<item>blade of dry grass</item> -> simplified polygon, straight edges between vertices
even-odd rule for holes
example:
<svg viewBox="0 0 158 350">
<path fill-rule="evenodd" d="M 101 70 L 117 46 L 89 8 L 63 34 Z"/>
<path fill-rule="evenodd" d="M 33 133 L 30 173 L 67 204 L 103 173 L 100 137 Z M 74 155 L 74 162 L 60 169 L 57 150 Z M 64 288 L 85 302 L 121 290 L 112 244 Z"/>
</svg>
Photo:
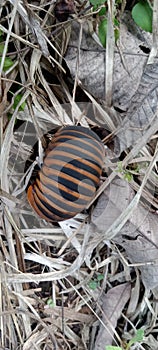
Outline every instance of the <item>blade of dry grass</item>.
<svg viewBox="0 0 158 350">
<path fill-rule="evenodd" d="M 115 40 L 114 33 L 114 26 L 113 22 L 114 12 L 115 0 L 109 0 L 107 1 L 108 7 L 107 27 L 106 50 L 106 73 L 105 88 L 106 94 L 105 98 L 107 106 L 109 106 L 109 108 L 112 104 L 112 97 L 113 77 L 114 57 Z"/>
<path fill-rule="evenodd" d="M 38 283 L 44 281 L 50 281 L 59 280 L 63 278 L 65 278 L 70 275 L 73 276 L 82 264 L 85 258 L 86 254 L 86 249 L 88 242 L 90 233 L 89 231 L 89 227 L 87 227 L 86 230 L 83 241 L 80 253 L 70 267 L 61 270 L 56 272 L 51 272 L 40 274 L 24 273 L 20 273 L 22 272 L 18 271 L 18 274 L 8 274 L 7 281 L 10 282 L 18 283 L 31 282 Z"/>
<path fill-rule="evenodd" d="M 148 60 L 148 64 L 153 64 L 156 57 L 158 53 L 158 4 L 157 0 L 154 0 L 153 3 L 153 12 L 152 29 L 152 41 L 153 39 L 151 51 Z"/>
<path fill-rule="evenodd" d="M 3 142 L 1 152 L 1 157 L 0 161 L 1 165 L 1 187 L 4 191 L 9 192 L 9 186 L 7 178 L 8 174 L 8 164 L 9 154 L 11 146 L 13 131 L 14 126 L 17 115 L 18 110 L 22 102 L 23 103 L 27 99 L 30 93 L 29 91 L 26 91 L 22 97 L 15 110 L 10 121 L 6 130 L 5 136 Z"/>
<path fill-rule="evenodd" d="M 115 131 L 115 129 L 116 129 L 111 117 L 108 114 L 102 107 L 100 103 L 97 102 L 93 96 L 84 89 L 83 89 L 85 93 L 89 98 L 90 100 L 93 104 L 96 109 L 99 113 L 101 117 L 101 122 L 103 121 L 107 127 L 110 132 Z"/>
<path fill-rule="evenodd" d="M 49 60 L 53 62 L 63 71 L 65 70 L 63 68 L 56 59 L 50 55 L 48 50 L 47 43 L 48 42 L 56 53 L 60 56 L 61 56 L 59 52 L 56 48 L 43 32 L 37 20 L 33 18 L 34 16 L 32 11 L 26 6 L 28 11 L 28 8 L 31 13 L 32 13 L 31 20 L 29 20 L 29 17 L 27 12 L 23 5 L 16 0 L 9 0 L 11 4 L 15 5 L 16 1 L 17 3 L 17 10 L 23 19 L 24 21 L 29 27 L 34 34 L 37 39 L 42 52 L 48 59 Z"/>
<path fill-rule="evenodd" d="M 40 77 L 41 83 L 42 83 L 44 87 L 47 92 L 51 102 L 59 118 L 60 123 L 63 125 L 71 125 L 72 123 L 71 119 L 69 117 L 64 109 L 63 109 L 61 104 L 60 104 L 52 90 L 50 89 L 49 85 L 44 77 L 42 73 L 41 67 L 39 65 L 38 67 L 38 72 Z"/>
<path fill-rule="evenodd" d="M 19 1 L 17 0 L 15 0 L 13 10 L 12 9 L 11 17 L 8 30 L 7 35 L 5 42 L 3 51 L 2 56 L 0 67 L 0 78 L 3 70 L 3 68 L 5 59 L 7 51 L 9 41 L 11 33 L 15 18 L 17 11 L 17 9 Z"/>
</svg>

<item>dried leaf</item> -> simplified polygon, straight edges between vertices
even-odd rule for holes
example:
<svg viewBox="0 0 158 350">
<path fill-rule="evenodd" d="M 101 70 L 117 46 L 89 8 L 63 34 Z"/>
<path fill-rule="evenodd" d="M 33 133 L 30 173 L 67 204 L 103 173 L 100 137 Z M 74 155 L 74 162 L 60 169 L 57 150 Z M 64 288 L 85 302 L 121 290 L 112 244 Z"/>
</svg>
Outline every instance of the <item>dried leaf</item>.
<svg viewBox="0 0 158 350">
<path fill-rule="evenodd" d="M 150 127 L 151 132 L 148 136 L 148 139 L 144 138 L 144 145 L 148 140 L 150 138 L 154 131 L 150 126 L 153 126 L 154 121 L 156 123 L 155 130 L 157 130 L 158 124 L 157 119 L 157 115 L 154 115 L 157 113 L 158 93 L 158 66 L 156 62 L 155 64 L 147 65 L 143 73 L 138 89 L 131 100 L 131 103 L 126 117 L 120 126 L 117 135 L 118 139 L 115 143 L 115 151 L 118 155 L 124 150 L 125 150 L 131 146 L 135 145 L 136 141 L 140 141 L 144 135 L 148 132 Z M 118 144 L 119 142 L 119 152 L 117 152 Z"/>
<path fill-rule="evenodd" d="M 122 212 L 126 209 L 134 195 L 134 191 L 132 190 L 127 182 L 118 178 L 116 178 L 107 188 L 100 197 L 96 206 L 92 214 L 92 222 L 96 227 L 97 225 L 97 230 L 104 232 L 109 228 L 112 223 L 116 220 Z"/>
<path fill-rule="evenodd" d="M 137 268 L 136 270 L 136 281 L 134 286 L 131 290 L 131 295 L 127 311 L 127 315 L 133 315 L 135 313 L 137 305 L 138 305 L 138 303 L 140 296 L 140 273 L 139 275 Z"/>
<path fill-rule="evenodd" d="M 93 350 L 103 350 L 103 344 L 106 345 L 111 345 L 115 328 L 116 328 L 117 322 L 120 316 L 122 311 L 130 296 L 130 294 L 131 288 L 129 283 L 124 283 L 126 284 L 119 285 L 111 289 L 105 294 L 102 295 L 102 306 L 103 314 L 102 321 L 104 322 L 105 328 L 101 323 L 99 330 Z"/>
<path fill-rule="evenodd" d="M 120 26 L 120 37 L 119 52 L 115 47 L 115 50 L 113 80 L 113 104 L 124 110 L 126 109 L 130 103 L 131 99 L 138 87 L 146 60 L 148 56 L 140 49 L 141 45 L 148 46 L 148 41 L 146 44 L 132 34 L 131 31 L 128 31 L 127 26 L 122 22 Z M 95 97 L 104 99 L 105 95 L 105 79 L 106 73 L 105 68 L 106 54 L 106 50 L 103 48 L 93 39 L 94 35 L 89 33 L 90 22 L 89 28 L 87 24 L 83 24 L 83 30 L 79 61 L 79 73 L 78 78 L 86 89 Z M 75 77 L 76 67 L 77 45 L 78 41 L 79 23 L 73 23 L 71 37 L 65 59 L 73 77 Z"/>
<path fill-rule="evenodd" d="M 131 263 L 136 264 L 139 268 L 142 274 L 142 280 L 146 288 L 151 289 L 158 286 L 158 276 L 157 267 L 158 263 L 157 254 L 158 239 L 157 234 L 157 215 L 152 213 L 146 208 L 139 203 L 135 209 L 131 211 L 130 218 L 122 228 L 120 232 L 113 240 L 118 244 L 123 246 Z M 92 218 L 92 222 L 95 226 L 94 231 L 100 231 L 105 233 L 126 208 L 134 193 L 130 188 L 129 184 L 123 180 L 119 179 L 115 179 L 113 183 L 105 190 L 103 195 L 101 196 L 93 213 Z"/>
</svg>

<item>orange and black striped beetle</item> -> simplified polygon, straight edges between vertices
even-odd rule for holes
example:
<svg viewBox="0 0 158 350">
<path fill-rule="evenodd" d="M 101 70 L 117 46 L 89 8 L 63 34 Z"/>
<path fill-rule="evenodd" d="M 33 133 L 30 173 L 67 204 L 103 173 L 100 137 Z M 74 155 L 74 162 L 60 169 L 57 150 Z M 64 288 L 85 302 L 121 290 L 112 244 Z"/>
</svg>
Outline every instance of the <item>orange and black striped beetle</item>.
<svg viewBox="0 0 158 350">
<path fill-rule="evenodd" d="M 27 193 L 27 197 L 29 202 L 35 211 L 39 216 L 47 221 L 54 222 L 62 221 L 73 217 L 78 213 L 82 212 L 89 204 L 93 197 L 100 180 L 104 159 L 104 146 L 99 137 L 90 129 L 80 126 L 67 126 L 59 129 L 52 138 L 47 147 L 42 165 L 33 183 L 28 186 Z"/>
</svg>

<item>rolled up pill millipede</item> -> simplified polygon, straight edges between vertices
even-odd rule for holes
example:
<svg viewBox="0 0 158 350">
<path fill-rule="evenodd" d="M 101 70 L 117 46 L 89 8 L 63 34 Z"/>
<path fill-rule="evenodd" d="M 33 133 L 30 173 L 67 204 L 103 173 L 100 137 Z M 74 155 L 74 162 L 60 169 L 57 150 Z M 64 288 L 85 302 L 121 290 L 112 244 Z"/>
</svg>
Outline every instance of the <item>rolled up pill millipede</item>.
<svg viewBox="0 0 158 350">
<path fill-rule="evenodd" d="M 91 201 L 95 193 L 100 180 L 105 156 L 104 146 L 98 135 L 90 129 L 80 126 L 67 126 L 59 129 L 51 139 L 45 152 L 43 163 L 36 176 L 32 184 L 29 185 L 27 191 L 27 197 L 30 204 L 39 217 L 51 222 L 56 222 L 66 220 L 71 218 L 85 209 Z"/>
</svg>

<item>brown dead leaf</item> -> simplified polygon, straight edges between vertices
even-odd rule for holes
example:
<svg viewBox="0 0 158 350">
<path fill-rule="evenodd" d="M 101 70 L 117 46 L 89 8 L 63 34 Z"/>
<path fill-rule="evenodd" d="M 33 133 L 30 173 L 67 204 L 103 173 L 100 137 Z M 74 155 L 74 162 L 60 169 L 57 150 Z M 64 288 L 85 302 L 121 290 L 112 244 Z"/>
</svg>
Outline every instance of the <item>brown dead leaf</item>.
<svg viewBox="0 0 158 350">
<path fill-rule="evenodd" d="M 131 288 L 129 283 L 125 283 L 117 286 L 111 289 L 105 294 L 102 295 L 102 308 L 103 314 L 102 321 L 104 322 L 105 326 L 105 328 L 101 323 L 99 330 L 93 350 L 103 350 L 103 346 L 110 345 L 112 344 L 113 336 L 115 328 L 116 328 L 117 322 L 121 315 L 121 313 L 125 305 L 130 297 L 130 294 Z"/>
<path fill-rule="evenodd" d="M 157 113 L 157 108 L 158 82 L 158 62 L 146 66 L 143 73 L 138 89 L 131 100 L 131 103 L 128 110 L 127 115 L 122 123 L 119 127 L 117 135 L 118 139 L 116 138 L 114 151 L 118 154 L 130 147 L 135 145 L 136 142 L 141 145 L 140 141 L 142 141 L 142 136 L 144 136 L 144 146 L 148 141 L 149 139 L 158 128 Z M 151 126 L 156 123 L 153 130 Z M 149 130 L 150 127 L 151 132 L 147 133 Z M 145 134 L 148 134 L 146 139 Z M 119 153 L 118 150 L 118 143 L 119 145 Z"/>
<path fill-rule="evenodd" d="M 103 231 L 105 232 L 121 213 L 124 209 L 125 210 L 132 199 L 134 195 L 134 191 L 132 190 L 127 182 L 118 178 L 115 178 L 103 193 L 100 197 L 96 206 L 92 214 L 92 223 L 96 226 L 99 231 Z"/>
<path fill-rule="evenodd" d="M 142 275 L 142 280 L 147 289 L 151 289 L 158 286 L 158 274 L 157 270 L 158 260 L 157 256 L 158 256 L 157 218 L 157 214 L 152 213 L 140 203 L 139 203 L 136 209 L 131 212 L 130 218 L 122 228 L 120 232 L 113 240 L 120 245 L 123 246 L 129 259 L 132 264 L 136 264 L 140 270 Z M 93 232 L 100 232 L 105 233 L 108 229 L 122 213 L 122 211 L 126 209 L 134 194 L 129 185 L 126 181 L 119 179 L 115 179 L 105 191 L 99 199 L 96 207 L 93 212 L 92 218 Z"/>
<path fill-rule="evenodd" d="M 115 47 L 115 51 L 113 81 L 113 104 L 123 110 L 127 109 L 133 96 L 139 85 L 144 65 L 147 59 L 147 55 L 141 50 L 140 46 L 144 44 L 141 40 L 134 36 L 128 29 L 126 25 L 122 21 L 120 28 L 120 38 L 119 51 Z M 105 62 L 106 52 L 104 48 L 95 41 L 90 33 L 90 30 L 86 22 L 83 26 L 82 40 L 80 48 L 79 63 L 79 69 L 78 78 L 86 89 L 96 98 L 105 99 L 105 77 L 106 73 L 105 68 Z M 76 71 L 76 61 L 78 46 L 77 48 L 78 41 L 79 23 L 73 23 L 71 37 L 65 59 L 73 77 L 75 77 Z"/>
<path fill-rule="evenodd" d="M 144 34 L 144 38 L 147 39 L 144 45 L 143 36 L 135 36 L 127 27 L 122 20 L 120 31 L 120 38 L 118 48 L 115 52 L 113 79 L 113 105 L 124 111 L 128 110 L 126 117 L 118 127 L 117 137 L 115 140 L 114 152 L 118 155 L 123 151 L 132 146 L 144 136 L 143 140 L 145 145 L 149 139 L 153 134 L 153 129 L 149 130 L 150 126 L 157 121 L 156 111 L 157 107 L 157 62 L 146 66 L 148 56 L 143 51 L 142 47 L 149 47 L 149 34 Z M 92 37 L 89 33 L 89 28 L 86 22 L 83 26 L 82 39 L 78 54 L 78 39 L 79 23 L 74 23 L 71 37 L 67 53 L 65 58 L 73 77 L 75 78 L 76 72 L 76 65 L 79 59 L 78 78 L 90 93 L 95 97 L 105 99 L 105 78 L 106 74 L 105 63 L 105 49 L 100 46 Z M 158 127 L 158 123 L 154 127 L 154 131 Z"/>
</svg>

